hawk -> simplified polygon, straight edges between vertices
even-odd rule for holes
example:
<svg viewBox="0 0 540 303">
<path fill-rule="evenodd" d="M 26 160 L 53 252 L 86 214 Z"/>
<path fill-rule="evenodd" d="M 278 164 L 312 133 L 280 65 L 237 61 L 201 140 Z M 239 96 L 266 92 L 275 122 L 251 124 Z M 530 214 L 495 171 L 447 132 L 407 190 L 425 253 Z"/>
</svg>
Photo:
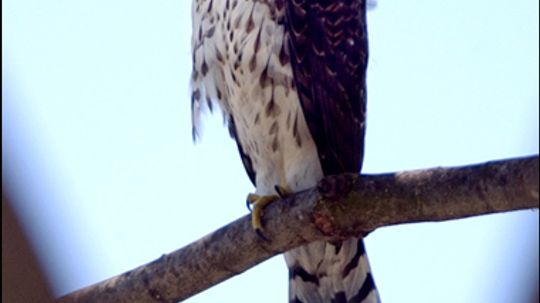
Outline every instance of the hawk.
<svg viewBox="0 0 540 303">
<path fill-rule="evenodd" d="M 271 197 L 283 189 L 294 193 L 315 186 L 324 176 L 348 172 L 360 173 L 363 157 L 365 128 L 367 47 L 366 0 L 192 0 L 192 52 L 193 68 L 191 82 L 192 93 L 191 102 L 194 141 L 201 135 L 201 114 L 217 105 L 223 114 L 231 135 L 236 141 L 243 164 L 251 181 L 255 185 L 257 197 Z M 289 302 L 380 302 L 370 270 L 362 239 L 352 238 L 338 243 L 321 241 L 302 246 L 284 253 L 290 279 Z"/>
</svg>

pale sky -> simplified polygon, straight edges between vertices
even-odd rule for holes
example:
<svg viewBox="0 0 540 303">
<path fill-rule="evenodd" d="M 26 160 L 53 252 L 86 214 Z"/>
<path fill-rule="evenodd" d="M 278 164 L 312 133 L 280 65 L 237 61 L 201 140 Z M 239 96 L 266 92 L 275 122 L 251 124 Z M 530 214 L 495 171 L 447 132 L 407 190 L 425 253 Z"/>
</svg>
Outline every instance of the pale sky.
<svg viewBox="0 0 540 303">
<path fill-rule="evenodd" d="M 2 147 L 2 182 L 18 202 L 18 215 L 23 219 L 58 296 L 121 273 L 181 247 L 246 214 L 245 197 L 252 189 L 234 145 L 218 115 L 209 119 L 202 142 L 194 146 L 191 140 L 189 87 L 190 64 L 190 0 L 116 1 L 6 0 L 2 2 Z M 368 73 L 368 119 L 364 170 L 367 174 L 441 166 L 463 165 L 538 153 L 538 1 L 380 0 L 375 10 L 369 13 L 370 59 Z M 528 302 L 527 289 L 538 283 L 539 211 L 522 211 L 440 223 L 413 224 L 382 228 L 369 235 L 365 242 L 375 280 L 383 302 Z M 185 302 L 286 302 L 288 278 L 283 256 L 277 256 L 192 298 Z"/>
</svg>

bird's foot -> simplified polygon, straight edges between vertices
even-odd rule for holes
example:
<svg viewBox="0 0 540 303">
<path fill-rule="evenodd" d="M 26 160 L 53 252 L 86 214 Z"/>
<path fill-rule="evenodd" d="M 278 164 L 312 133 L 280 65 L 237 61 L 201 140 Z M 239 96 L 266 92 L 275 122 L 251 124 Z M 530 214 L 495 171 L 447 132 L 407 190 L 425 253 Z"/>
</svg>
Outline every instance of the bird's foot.
<svg viewBox="0 0 540 303">
<path fill-rule="evenodd" d="M 263 209 L 269 204 L 277 200 L 282 199 L 288 196 L 290 191 L 285 187 L 277 185 L 276 184 L 275 189 L 277 194 L 271 195 L 259 195 L 251 193 L 247 195 L 246 203 L 248 208 L 252 212 L 251 216 L 252 220 L 252 227 L 259 236 L 264 239 L 268 240 L 262 233 L 263 228 L 261 219 L 263 214 Z"/>
</svg>

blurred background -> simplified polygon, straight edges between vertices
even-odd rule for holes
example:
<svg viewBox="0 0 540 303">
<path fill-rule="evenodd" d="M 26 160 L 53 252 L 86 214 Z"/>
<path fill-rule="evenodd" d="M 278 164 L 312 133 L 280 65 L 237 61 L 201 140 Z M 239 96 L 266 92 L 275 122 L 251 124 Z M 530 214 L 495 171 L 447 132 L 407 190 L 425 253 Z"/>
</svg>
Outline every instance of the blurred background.
<svg viewBox="0 0 540 303">
<path fill-rule="evenodd" d="M 55 297 L 121 273 L 181 247 L 247 213 L 244 202 L 246 194 L 253 190 L 220 115 L 208 116 L 202 143 L 194 145 L 191 139 L 189 83 L 190 70 L 191 1 L 124 1 L 4 0 L 2 6 L 2 185 L 45 273 Z M 368 120 L 364 173 L 375 173 L 443 166 L 456 166 L 538 153 L 538 1 L 395 0 L 378 2 L 377 8 L 369 12 L 370 58 L 368 73 Z M 414 224 L 382 228 L 369 235 L 365 242 L 382 302 L 531 302 L 537 293 L 538 277 L 539 214 L 536 209 L 439 223 Z M 185 302 L 285 302 L 287 298 L 287 270 L 282 256 L 277 256 L 190 299 Z M 4 248 L 14 244 L 2 236 L 3 262 Z"/>
</svg>

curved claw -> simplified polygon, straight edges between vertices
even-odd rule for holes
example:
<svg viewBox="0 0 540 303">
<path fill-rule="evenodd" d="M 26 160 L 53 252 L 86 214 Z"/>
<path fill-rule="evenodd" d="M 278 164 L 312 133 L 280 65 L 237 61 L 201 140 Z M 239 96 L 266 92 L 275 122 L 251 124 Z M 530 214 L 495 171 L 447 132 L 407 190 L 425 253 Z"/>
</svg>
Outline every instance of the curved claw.
<svg viewBox="0 0 540 303">
<path fill-rule="evenodd" d="M 290 190 L 286 187 L 278 185 L 276 185 L 275 184 L 274 189 L 281 200 L 282 199 L 283 199 L 290 195 Z"/>
<path fill-rule="evenodd" d="M 255 229 L 256 234 L 263 240 L 265 241 L 269 241 L 269 239 L 263 234 L 261 229 Z"/>
</svg>

